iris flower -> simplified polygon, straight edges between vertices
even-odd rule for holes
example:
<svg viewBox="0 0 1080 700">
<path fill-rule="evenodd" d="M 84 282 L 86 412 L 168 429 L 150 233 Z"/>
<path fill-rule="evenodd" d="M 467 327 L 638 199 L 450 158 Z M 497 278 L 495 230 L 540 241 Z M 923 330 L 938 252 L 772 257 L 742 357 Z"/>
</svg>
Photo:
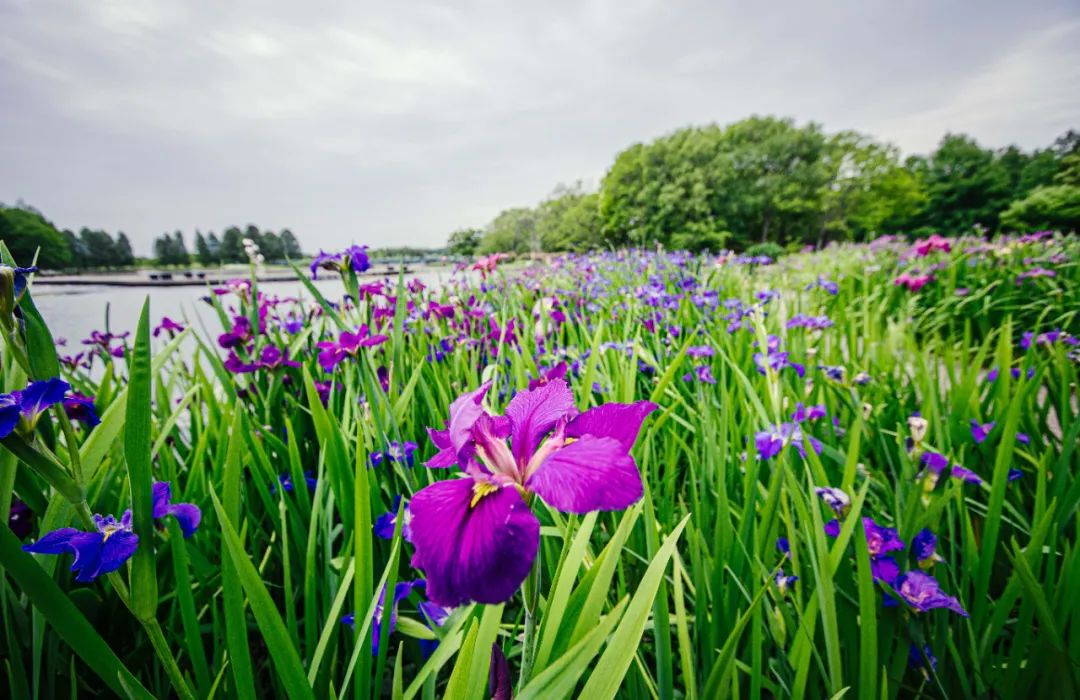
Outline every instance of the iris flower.
<svg viewBox="0 0 1080 700">
<path fill-rule="evenodd" d="M 62 401 L 71 386 L 66 382 L 56 378 L 33 382 L 24 389 L 6 394 L 0 394 L 0 438 L 7 437 L 21 424 L 24 430 L 33 430 L 42 413 L 53 405 Z"/>
<path fill-rule="evenodd" d="M 77 573 L 75 581 L 84 583 L 91 582 L 101 575 L 116 571 L 135 553 L 140 538 L 132 531 L 132 513 L 127 509 L 119 521 L 112 515 L 104 516 L 96 514 L 92 517 L 97 530 L 85 532 L 72 528 L 61 528 L 44 535 L 34 543 L 21 547 L 25 551 L 38 554 L 60 554 L 69 552 L 75 557 L 71 570 Z M 158 482 L 152 485 L 153 501 L 152 515 L 156 520 L 172 514 L 177 520 L 185 538 L 194 533 L 201 519 L 201 512 L 197 506 L 185 503 L 171 504 L 171 487 L 168 482 Z"/>
<path fill-rule="evenodd" d="M 928 569 L 932 568 L 935 563 L 944 560 L 936 551 L 937 537 L 929 528 L 923 528 L 913 539 L 911 543 L 911 550 L 921 568 Z"/>
<path fill-rule="evenodd" d="M 351 270 L 358 273 L 365 271 L 370 268 L 370 264 L 367 253 L 367 246 L 361 246 L 353 245 L 343 251 L 334 253 L 327 253 L 321 250 L 314 258 L 310 266 L 312 279 L 317 279 L 317 272 L 320 268 L 340 272 Z"/>
<path fill-rule="evenodd" d="M 171 336 L 177 333 L 181 332 L 186 329 L 184 325 L 173 320 L 167 316 L 164 316 L 158 326 L 153 329 L 152 334 L 154 337 L 158 337 L 162 332 L 166 332 Z"/>
<path fill-rule="evenodd" d="M 373 524 L 373 532 L 378 537 L 389 540 L 393 538 L 397 521 L 398 512 L 402 496 L 398 495 L 394 499 L 390 510 L 378 517 Z M 407 542 L 412 542 L 411 521 L 411 513 L 407 503 L 402 511 L 402 538 Z"/>
<path fill-rule="evenodd" d="M 570 387 L 561 379 L 535 389 L 519 392 L 510 401 L 504 416 L 489 415 L 482 405 L 490 383 L 453 401 L 445 430 L 428 432 L 439 451 L 426 465 L 443 469 L 458 464 L 464 472 L 464 478 L 440 481 L 417 492 L 410 503 L 412 537 L 415 548 L 413 566 L 426 572 L 428 598 L 441 606 L 456 606 L 469 601 L 493 604 L 509 599 L 528 575 L 539 548 L 540 523 L 529 507 L 535 495 L 558 511 L 581 514 L 599 510 L 624 510 L 643 496 L 642 479 L 629 452 L 647 415 L 657 407 L 647 400 L 631 404 L 605 404 L 578 414 Z"/>
<path fill-rule="evenodd" d="M 362 348 L 376 346 L 389 340 L 387 335 L 370 335 L 368 326 L 364 325 L 359 328 L 357 332 L 342 331 L 337 342 L 324 341 L 316 344 L 320 351 L 318 358 L 319 363 L 325 371 L 330 372 L 341 362 L 349 357 L 356 357 Z"/>
<path fill-rule="evenodd" d="M 967 618 L 967 613 L 956 598 L 948 595 L 941 591 L 938 581 L 933 576 L 916 570 L 908 572 L 899 578 L 894 588 L 905 601 L 919 612 L 926 612 L 932 609 L 941 608 L 949 609 Z"/>
<path fill-rule="evenodd" d="M 989 434 L 993 429 L 995 425 L 994 421 L 984 424 L 980 424 L 975 418 L 970 420 L 972 437 L 976 444 L 980 444 L 986 440 Z"/>
<path fill-rule="evenodd" d="M 74 392 L 63 399 L 63 405 L 66 413 L 71 420 L 77 420 L 82 422 L 88 427 L 93 427 L 100 423 L 92 398 L 78 392 Z"/>
<path fill-rule="evenodd" d="M 385 614 L 385 600 L 386 590 L 385 585 L 381 591 L 373 615 L 371 630 L 371 647 L 373 657 L 378 655 L 382 624 Z M 415 587 L 423 586 L 423 581 L 397 582 L 395 588 L 388 622 L 391 634 L 396 626 L 398 604 L 407 598 Z M 342 623 L 353 629 L 355 623 L 355 616 L 352 612 L 342 617 Z"/>
</svg>

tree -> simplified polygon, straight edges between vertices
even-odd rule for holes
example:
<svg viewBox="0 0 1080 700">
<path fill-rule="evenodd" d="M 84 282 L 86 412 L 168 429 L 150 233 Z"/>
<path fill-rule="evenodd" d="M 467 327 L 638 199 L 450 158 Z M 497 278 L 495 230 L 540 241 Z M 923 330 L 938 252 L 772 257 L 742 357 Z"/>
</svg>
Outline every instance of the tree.
<svg viewBox="0 0 1080 700">
<path fill-rule="evenodd" d="M 131 266 L 135 264 L 135 256 L 132 247 L 128 238 L 124 232 L 119 232 L 117 238 L 114 250 L 116 254 L 116 264 L 119 266 Z"/>
<path fill-rule="evenodd" d="M 174 263 L 175 257 L 174 242 L 172 237 L 168 234 L 164 234 L 156 238 L 153 246 L 155 259 L 159 265 L 170 265 Z"/>
<path fill-rule="evenodd" d="M 221 264 L 221 243 L 214 232 L 210 232 L 206 239 L 206 243 L 212 263 L 210 264 Z"/>
<path fill-rule="evenodd" d="M 21 265 L 30 265 L 36 259 L 39 266 L 43 268 L 64 268 L 72 262 L 72 253 L 70 239 L 63 234 L 39 212 L 29 207 L 8 207 L 0 206 L 0 238 L 7 246 L 16 262 Z"/>
<path fill-rule="evenodd" d="M 261 235 L 259 243 L 260 247 L 260 251 L 267 261 L 279 261 L 284 259 L 284 247 L 278 235 L 272 231 L 267 231 Z"/>
<path fill-rule="evenodd" d="M 79 238 L 86 252 L 86 259 L 88 267 L 111 267 L 119 265 L 120 256 L 117 250 L 116 245 L 110 234 L 102 230 L 95 230 L 84 227 L 79 231 Z"/>
<path fill-rule="evenodd" d="M 1004 227 L 1018 231 L 1046 230 L 1075 231 L 1080 230 L 1080 187 L 1068 185 L 1055 185 L 1038 188 L 1022 200 L 1014 201 L 1000 217 Z"/>
<path fill-rule="evenodd" d="M 182 265 L 186 265 L 190 264 L 190 256 L 185 243 L 182 232 L 178 230 L 173 233 L 173 242 L 174 264 Z"/>
<path fill-rule="evenodd" d="M 243 240 L 244 236 L 238 228 L 234 226 L 228 228 L 223 234 L 220 251 L 220 258 L 223 263 L 235 263 L 246 262 L 247 258 L 244 252 Z"/>
<path fill-rule="evenodd" d="M 569 187 L 560 185 L 547 200 L 541 203 L 537 209 L 537 218 L 536 227 L 543 251 L 583 251 L 603 247 L 603 236 L 599 213 L 599 198 L 597 194 L 584 192 L 583 185 L 579 182 Z"/>
<path fill-rule="evenodd" d="M 303 252 L 297 239 L 290 229 L 283 229 L 280 234 L 280 237 L 283 249 L 284 256 L 289 259 L 295 261 L 303 257 Z"/>
<path fill-rule="evenodd" d="M 198 262 L 202 265 L 207 266 L 215 263 L 215 258 L 206 239 L 200 231 L 196 229 L 195 238 L 195 251 Z"/>
<path fill-rule="evenodd" d="M 488 225 L 480 245 L 478 252 L 484 254 L 496 252 L 523 253 L 530 251 L 533 247 L 536 230 L 536 213 L 531 209 L 524 206 L 503 211 Z"/>
<path fill-rule="evenodd" d="M 448 238 L 447 247 L 451 254 L 461 257 L 472 257 L 475 253 L 480 244 L 483 234 L 483 230 L 472 228 L 464 228 L 452 232 Z"/>
</svg>

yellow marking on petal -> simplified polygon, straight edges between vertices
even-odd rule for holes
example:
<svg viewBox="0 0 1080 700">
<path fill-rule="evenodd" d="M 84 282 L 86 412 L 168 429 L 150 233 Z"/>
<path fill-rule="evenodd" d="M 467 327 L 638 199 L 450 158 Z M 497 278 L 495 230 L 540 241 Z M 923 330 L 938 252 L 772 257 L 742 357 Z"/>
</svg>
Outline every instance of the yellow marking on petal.
<svg viewBox="0 0 1080 700">
<path fill-rule="evenodd" d="M 470 504 L 470 508 L 475 508 L 477 505 L 484 497 L 496 492 L 499 488 L 498 486 L 489 482 L 485 482 L 477 481 L 473 487 L 473 496 Z"/>
<path fill-rule="evenodd" d="M 580 438 L 572 437 L 567 437 L 564 441 L 564 446 L 569 445 L 577 441 Z"/>
</svg>

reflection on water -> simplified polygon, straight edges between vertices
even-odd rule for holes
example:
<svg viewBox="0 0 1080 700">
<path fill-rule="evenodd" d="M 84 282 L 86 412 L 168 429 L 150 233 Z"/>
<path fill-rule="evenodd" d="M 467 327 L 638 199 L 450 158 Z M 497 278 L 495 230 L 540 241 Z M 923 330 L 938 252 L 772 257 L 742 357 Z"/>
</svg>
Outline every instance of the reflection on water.
<svg viewBox="0 0 1080 700">
<path fill-rule="evenodd" d="M 205 327 L 217 333 L 218 324 L 214 310 L 201 299 L 208 294 L 208 289 L 196 286 L 162 287 L 51 286 L 37 284 L 32 291 L 35 302 L 56 340 L 66 339 L 71 352 L 78 351 L 74 348 L 94 330 L 108 329 L 115 333 L 135 330 L 144 299 L 149 295 L 151 325 L 156 325 L 165 315 L 177 320 L 186 319 L 198 328 Z M 296 297 L 310 299 L 310 294 L 299 281 L 260 283 L 259 291 L 280 297 Z M 341 280 L 335 277 L 314 282 L 321 293 L 331 300 L 338 300 L 345 293 Z M 417 277 L 430 286 L 437 286 L 450 274 L 451 268 L 428 270 L 406 278 Z M 396 279 L 389 283 L 396 285 Z"/>
</svg>

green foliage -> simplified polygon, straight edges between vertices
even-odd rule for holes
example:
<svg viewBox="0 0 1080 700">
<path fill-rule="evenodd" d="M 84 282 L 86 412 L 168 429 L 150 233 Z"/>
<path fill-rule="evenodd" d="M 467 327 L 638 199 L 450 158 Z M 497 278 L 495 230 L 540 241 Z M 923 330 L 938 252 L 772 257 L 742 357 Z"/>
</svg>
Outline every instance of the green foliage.
<svg viewBox="0 0 1080 700">
<path fill-rule="evenodd" d="M 38 265 L 44 268 L 56 268 L 65 267 L 73 262 L 70 242 L 40 212 L 28 207 L 14 207 L 0 206 L 0 239 L 5 242 L 16 262 L 21 265 L 29 265 L 36 259 Z"/>
<path fill-rule="evenodd" d="M 1077 231 L 1080 227 L 1080 186 L 1062 185 L 1038 187 L 1022 200 L 1014 201 L 1001 216 L 1002 225 L 1013 230 L 1046 230 Z"/>
<path fill-rule="evenodd" d="M 480 244 L 483 234 L 481 230 L 473 228 L 465 228 L 454 231 L 450 235 L 447 242 L 447 248 L 451 254 L 462 257 L 472 257 L 476 252 Z"/>
<path fill-rule="evenodd" d="M 745 254 L 749 256 L 766 256 L 776 261 L 786 253 L 785 249 L 777 243 L 770 242 L 755 244 L 746 249 Z"/>
<path fill-rule="evenodd" d="M 498 252 L 505 252 L 518 254 L 530 252 L 540 244 L 537 238 L 537 215 L 534 210 L 527 208 L 515 208 L 503 211 L 487 227 L 477 252 L 483 254 Z"/>
</svg>

